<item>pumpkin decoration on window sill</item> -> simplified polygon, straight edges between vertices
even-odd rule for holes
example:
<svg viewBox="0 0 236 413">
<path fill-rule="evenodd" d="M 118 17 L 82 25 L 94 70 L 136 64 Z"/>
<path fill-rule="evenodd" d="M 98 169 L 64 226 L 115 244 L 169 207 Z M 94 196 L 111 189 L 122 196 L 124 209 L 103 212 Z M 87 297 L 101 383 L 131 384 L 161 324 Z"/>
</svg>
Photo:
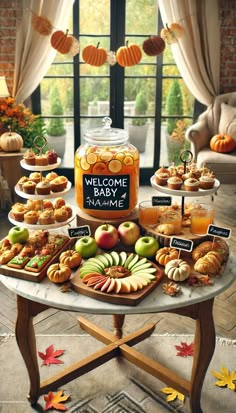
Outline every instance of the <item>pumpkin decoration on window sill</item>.
<svg viewBox="0 0 236 413">
<path fill-rule="evenodd" d="M 169 45 L 173 44 L 178 42 L 178 38 L 179 40 L 184 34 L 184 29 L 180 24 L 176 23 L 172 23 L 169 27 L 167 23 L 165 29 L 164 27 L 161 31 L 160 35 L 165 42 Z"/>
<path fill-rule="evenodd" d="M 142 56 L 142 52 L 140 47 L 136 44 L 130 44 L 129 46 L 128 41 L 127 41 L 125 46 L 121 46 L 117 51 L 117 62 L 120 66 L 125 67 L 133 66 L 137 64 L 141 61 Z"/>
<path fill-rule="evenodd" d="M 151 56 L 156 56 L 162 53 L 164 50 L 166 46 L 164 40 L 158 35 L 154 35 L 156 36 L 149 36 L 149 38 L 145 40 L 144 41 L 142 46 L 144 51 L 146 55 Z"/>
<path fill-rule="evenodd" d="M 4 133 L 0 136 L 0 148 L 5 152 L 19 152 L 23 146 L 23 141 L 22 137 L 18 133 L 14 132 L 13 133 L 9 127 L 9 131 Z"/>
<path fill-rule="evenodd" d="M 97 66 L 97 67 L 101 66 L 106 62 L 107 58 L 107 53 L 105 49 L 101 47 L 99 47 L 100 43 L 100 42 L 96 45 L 98 46 L 90 45 L 85 46 L 82 52 L 82 57 L 85 62 L 85 63 L 89 64 L 93 66 Z"/>
<path fill-rule="evenodd" d="M 53 27 L 50 21 L 47 17 L 34 14 L 32 18 L 32 25 L 35 31 L 44 36 L 47 36 L 52 33 Z"/>
<path fill-rule="evenodd" d="M 68 35 L 68 29 L 65 34 L 62 30 L 57 30 L 52 34 L 51 39 L 51 46 L 56 49 L 56 50 L 62 54 L 70 54 L 74 56 L 79 53 L 79 43 L 78 41 L 74 36 Z"/>
<path fill-rule="evenodd" d="M 211 150 L 216 152 L 223 153 L 227 153 L 232 152 L 235 148 L 236 150 L 236 142 L 230 135 L 224 134 L 218 134 L 214 136 L 213 136 L 210 141 L 210 146 Z"/>
</svg>

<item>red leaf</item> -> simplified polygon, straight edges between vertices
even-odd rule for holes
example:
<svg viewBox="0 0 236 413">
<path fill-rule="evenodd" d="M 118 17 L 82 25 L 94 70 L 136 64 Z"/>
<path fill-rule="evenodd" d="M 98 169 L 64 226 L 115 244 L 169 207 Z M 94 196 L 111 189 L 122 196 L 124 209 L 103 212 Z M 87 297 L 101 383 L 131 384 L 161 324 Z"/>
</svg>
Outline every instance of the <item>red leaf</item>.
<svg viewBox="0 0 236 413">
<path fill-rule="evenodd" d="M 66 406 L 64 404 L 60 404 L 61 402 L 66 401 L 70 398 L 70 395 L 64 395 L 64 391 L 60 390 L 58 392 L 54 394 L 52 391 L 49 391 L 48 395 L 45 395 L 44 398 L 45 402 L 46 400 L 46 404 L 44 408 L 44 411 L 54 408 L 54 409 L 64 411 L 68 410 Z"/>
<path fill-rule="evenodd" d="M 185 342 L 181 342 L 181 346 L 175 345 L 175 346 L 178 351 L 176 355 L 178 356 L 185 357 L 189 356 L 193 356 L 194 347 L 194 343 L 188 344 Z"/>
<path fill-rule="evenodd" d="M 45 365 L 49 366 L 51 364 L 63 364 L 63 361 L 59 360 L 61 359 L 55 359 L 64 353 L 64 350 L 55 350 L 54 352 L 54 348 L 53 344 L 46 349 L 46 353 L 38 352 L 40 358 L 44 360 L 42 364 L 42 366 Z"/>
</svg>

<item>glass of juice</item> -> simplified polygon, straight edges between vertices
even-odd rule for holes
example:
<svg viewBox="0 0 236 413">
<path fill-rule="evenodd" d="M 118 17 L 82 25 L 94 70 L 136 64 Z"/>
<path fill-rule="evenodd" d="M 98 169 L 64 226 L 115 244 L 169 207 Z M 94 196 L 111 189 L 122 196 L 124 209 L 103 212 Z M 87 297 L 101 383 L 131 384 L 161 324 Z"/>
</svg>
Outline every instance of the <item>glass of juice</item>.
<svg viewBox="0 0 236 413">
<path fill-rule="evenodd" d="M 150 200 L 146 200 L 139 203 L 139 224 L 142 226 L 148 225 L 153 226 L 157 225 L 160 215 L 159 206 L 156 206 L 152 205 L 152 201 Z"/>
<path fill-rule="evenodd" d="M 208 226 L 213 223 L 214 219 L 214 210 L 213 206 L 207 204 L 201 203 L 200 204 L 196 204 L 193 208 L 191 212 L 191 233 L 195 235 L 199 235 L 199 236 L 207 234 Z"/>
</svg>

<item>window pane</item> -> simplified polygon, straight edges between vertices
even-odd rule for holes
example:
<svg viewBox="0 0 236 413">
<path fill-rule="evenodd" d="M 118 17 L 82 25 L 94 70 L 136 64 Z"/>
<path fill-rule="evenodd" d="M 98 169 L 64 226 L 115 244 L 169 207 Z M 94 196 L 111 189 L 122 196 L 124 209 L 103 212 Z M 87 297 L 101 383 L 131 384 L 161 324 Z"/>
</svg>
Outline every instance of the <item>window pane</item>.
<svg viewBox="0 0 236 413">
<path fill-rule="evenodd" d="M 149 0 L 127 0 L 126 3 L 126 33 L 153 34 L 157 34 L 157 1 Z"/>
<path fill-rule="evenodd" d="M 79 0 L 80 14 L 80 34 L 88 33 L 97 35 L 98 34 L 108 34 L 110 31 L 110 0 L 101 0 L 97 1 L 91 0 Z"/>
<path fill-rule="evenodd" d="M 168 131 L 168 119 L 162 119 L 161 128 L 161 150 L 160 165 L 170 165 L 173 161 L 177 165 L 182 163 L 180 159 L 180 155 L 182 151 L 190 149 L 190 142 L 186 141 L 185 136 L 185 131 L 189 124 L 190 120 L 185 118 L 181 120 L 175 119 L 175 126 L 171 135 Z"/>
<path fill-rule="evenodd" d="M 189 91 L 182 79 L 164 79 L 162 85 L 162 116 L 175 115 L 182 115 L 180 116 L 186 115 L 191 116 L 193 115 L 193 111 L 194 97 Z"/>
<path fill-rule="evenodd" d="M 73 79 L 59 78 L 61 79 L 54 79 L 44 78 L 41 84 L 41 102 L 42 116 L 53 115 L 68 115 L 73 116 L 74 111 L 73 102 Z M 55 109 L 53 111 L 53 103 L 55 96 L 58 92 L 58 98 L 62 107 L 62 112 L 58 113 L 54 113 Z"/>
<path fill-rule="evenodd" d="M 85 115 L 104 116 L 109 115 L 109 79 L 103 78 L 80 78 L 80 106 L 81 114 Z"/>
</svg>

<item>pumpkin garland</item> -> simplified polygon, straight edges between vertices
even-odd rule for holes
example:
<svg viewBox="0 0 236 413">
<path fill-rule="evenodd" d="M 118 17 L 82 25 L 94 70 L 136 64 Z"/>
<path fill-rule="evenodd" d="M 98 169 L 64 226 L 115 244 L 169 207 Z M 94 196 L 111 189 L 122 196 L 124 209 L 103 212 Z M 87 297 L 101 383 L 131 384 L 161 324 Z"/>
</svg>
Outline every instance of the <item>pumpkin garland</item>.
<svg viewBox="0 0 236 413">
<path fill-rule="evenodd" d="M 117 51 L 117 61 L 120 66 L 125 67 L 133 66 L 137 64 L 141 61 L 142 56 L 142 52 L 140 47 L 136 44 L 130 44 L 129 46 L 128 41 L 127 41 L 125 46 L 121 46 Z"/>
<path fill-rule="evenodd" d="M 79 51 L 79 44 L 78 40 L 74 37 L 70 35 L 68 35 L 68 29 L 65 34 L 62 30 L 57 30 L 52 34 L 51 39 L 51 46 L 61 53 L 62 54 L 66 54 L 71 53 L 74 57 Z"/>
<path fill-rule="evenodd" d="M 169 45 L 173 44 L 178 42 L 178 39 L 182 37 L 184 34 L 184 29 L 180 24 L 176 23 L 172 23 L 169 27 L 167 23 L 165 29 L 164 27 L 161 31 L 160 35 L 165 42 Z"/>
<path fill-rule="evenodd" d="M 82 57 L 85 62 L 93 66 L 101 66 L 106 62 L 107 58 L 107 53 L 105 49 L 101 47 L 99 47 L 100 43 L 100 42 L 96 45 L 98 46 L 90 45 L 92 44 L 85 46 L 85 47 L 82 52 Z"/>
<path fill-rule="evenodd" d="M 164 40 L 158 35 L 154 35 L 156 36 L 149 36 L 149 38 L 145 40 L 144 41 L 142 47 L 143 47 L 143 51 L 149 56 L 155 56 L 161 54 L 164 50 L 166 46 Z"/>
<path fill-rule="evenodd" d="M 50 21 L 47 17 L 38 15 L 33 15 L 32 20 L 32 25 L 35 31 L 44 36 L 47 36 L 52 33 L 53 27 Z"/>
</svg>

